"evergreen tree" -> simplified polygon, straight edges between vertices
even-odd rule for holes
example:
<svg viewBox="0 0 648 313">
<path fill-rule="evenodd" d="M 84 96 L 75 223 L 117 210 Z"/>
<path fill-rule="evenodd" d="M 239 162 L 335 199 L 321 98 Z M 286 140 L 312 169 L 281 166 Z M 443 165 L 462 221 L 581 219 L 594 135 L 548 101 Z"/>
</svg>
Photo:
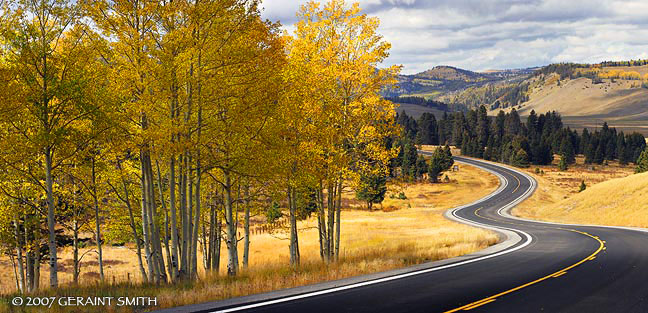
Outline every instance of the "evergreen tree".
<svg viewBox="0 0 648 313">
<path fill-rule="evenodd" d="M 582 191 L 586 190 L 587 186 L 584 181 L 584 179 L 581 183 L 581 185 L 579 187 L 579 192 L 583 192 Z"/>
<path fill-rule="evenodd" d="M 512 162 L 511 162 L 513 166 L 525 168 L 529 166 L 529 160 L 528 155 L 524 149 L 520 148 L 516 153 L 514 158 Z"/>
<path fill-rule="evenodd" d="M 452 158 L 452 154 L 449 146 L 446 145 L 445 147 L 438 147 L 434 152 L 429 162 L 428 169 L 428 177 L 431 182 L 437 183 L 440 175 L 445 171 L 451 168 L 454 163 L 454 159 Z"/>
<path fill-rule="evenodd" d="M 561 159 L 558 166 L 559 170 L 564 171 L 566 171 L 568 169 L 568 165 L 565 155 L 561 156 Z"/>
<path fill-rule="evenodd" d="M 424 174 L 428 172 L 428 167 L 427 163 L 425 159 L 422 155 L 419 154 L 417 159 L 416 166 L 416 173 L 415 178 L 417 179 L 422 177 L 423 175 Z"/>
<path fill-rule="evenodd" d="M 386 185 L 387 179 L 383 172 L 377 174 L 375 173 L 370 174 L 361 176 L 360 181 L 358 188 L 356 192 L 356 199 L 367 202 L 367 208 L 371 211 L 374 204 L 381 203 L 384 199 L 387 189 Z"/>
<path fill-rule="evenodd" d="M 575 156 L 573 147 L 571 142 L 568 137 L 564 137 L 561 144 L 560 148 L 561 158 L 561 162 L 564 160 L 566 164 L 571 164 L 575 163 Z"/>
<path fill-rule="evenodd" d="M 437 121 L 435 117 L 432 113 L 426 112 L 422 114 L 417 123 L 418 125 L 418 143 L 428 145 L 439 145 L 438 126 Z"/>
<path fill-rule="evenodd" d="M 415 176 L 416 170 L 416 162 L 418 158 L 417 147 L 410 142 L 407 142 L 404 146 L 403 157 L 401 165 L 401 175 L 404 177 L 411 177 Z"/>
<path fill-rule="evenodd" d="M 635 171 L 636 173 L 640 173 L 648 171 L 648 149 L 645 149 L 640 155 L 636 162 L 636 167 Z"/>
</svg>

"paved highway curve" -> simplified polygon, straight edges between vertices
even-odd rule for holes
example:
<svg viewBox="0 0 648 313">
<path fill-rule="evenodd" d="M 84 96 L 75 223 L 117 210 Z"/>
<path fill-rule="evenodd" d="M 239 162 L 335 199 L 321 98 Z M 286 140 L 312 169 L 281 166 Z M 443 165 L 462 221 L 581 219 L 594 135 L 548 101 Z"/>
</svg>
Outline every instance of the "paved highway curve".
<svg viewBox="0 0 648 313">
<path fill-rule="evenodd" d="M 477 166 L 498 176 L 502 184 L 497 191 L 478 202 L 449 211 L 447 216 L 465 223 L 498 230 L 509 244 L 504 248 L 439 262 L 376 276 L 369 275 L 362 277 L 272 293 L 169 309 L 161 312 L 388 312 L 606 312 L 648 312 L 648 232 L 624 228 L 554 224 L 518 219 L 507 214 L 510 208 L 531 194 L 537 185 L 531 177 L 508 167 L 469 158 L 455 157 L 457 161 Z"/>
</svg>

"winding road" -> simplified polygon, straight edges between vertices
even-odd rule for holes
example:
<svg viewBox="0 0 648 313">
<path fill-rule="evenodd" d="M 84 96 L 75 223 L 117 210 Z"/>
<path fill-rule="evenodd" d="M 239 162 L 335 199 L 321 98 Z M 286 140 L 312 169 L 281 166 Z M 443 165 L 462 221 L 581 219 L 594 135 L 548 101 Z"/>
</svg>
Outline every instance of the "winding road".
<svg viewBox="0 0 648 313">
<path fill-rule="evenodd" d="M 648 312 L 648 234 L 645 230 L 628 228 L 553 224 L 520 219 L 508 214 L 511 208 L 532 194 L 537 185 L 534 179 L 519 171 L 493 163 L 455 156 L 456 161 L 479 167 L 496 175 L 501 181 L 500 187 L 490 195 L 474 203 L 450 210 L 445 214 L 449 218 L 464 223 L 497 231 L 501 238 L 500 243 L 480 252 L 457 258 L 424 264 L 404 269 L 239 298 L 163 310 L 161 312 L 377 312 L 603 312 Z"/>
</svg>

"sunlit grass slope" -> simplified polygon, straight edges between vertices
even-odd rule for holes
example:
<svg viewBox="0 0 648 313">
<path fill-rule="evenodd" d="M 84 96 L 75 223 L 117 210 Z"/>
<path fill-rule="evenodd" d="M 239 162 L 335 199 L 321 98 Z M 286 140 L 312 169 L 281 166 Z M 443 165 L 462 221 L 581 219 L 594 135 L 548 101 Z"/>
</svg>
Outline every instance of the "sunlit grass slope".
<svg viewBox="0 0 648 313">
<path fill-rule="evenodd" d="M 641 173 L 622 178 L 613 179 L 588 187 L 585 191 L 575 194 L 552 205 L 539 206 L 535 211 L 517 211 L 523 216 L 538 218 L 551 221 L 571 223 L 641 227 L 648 227 L 648 173 Z"/>
</svg>

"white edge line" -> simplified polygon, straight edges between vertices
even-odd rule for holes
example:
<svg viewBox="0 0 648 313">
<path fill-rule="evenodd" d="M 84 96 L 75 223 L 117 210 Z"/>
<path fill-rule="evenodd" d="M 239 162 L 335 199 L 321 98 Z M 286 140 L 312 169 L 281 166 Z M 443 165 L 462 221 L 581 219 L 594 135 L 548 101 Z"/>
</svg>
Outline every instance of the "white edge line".
<svg viewBox="0 0 648 313">
<path fill-rule="evenodd" d="M 467 224 L 473 225 L 492 230 L 507 230 L 512 232 L 517 231 L 525 235 L 527 241 L 521 245 L 492 254 L 442 266 L 432 268 L 378 279 L 365 282 L 352 284 L 299 295 L 293 296 L 247 305 L 240 306 L 221 310 L 209 311 L 213 313 L 227 313 L 280 303 L 311 297 L 327 294 L 350 289 L 381 283 L 436 271 L 459 266 L 484 260 L 510 253 L 516 251 L 525 247 L 532 242 L 532 238 L 528 233 L 505 227 L 496 227 L 468 220 L 455 215 L 458 210 L 468 207 L 487 200 L 502 192 L 508 183 L 501 175 L 489 169 L 473 164 L 468 164 L 480 168 L 496 175 L 500 180 L 505 182 L 504 187 L 500 186 L 496 191 L 487 196 L 472 203 L 448 210 L 456 218 Z M 531 179 L 532 184 L 529 189 L 519 197 L 504 207 L 513 207 L 528 197 L 533 191 L 535 180 Z M 467 162 L 462 162 L 457 160 L 457 162 L 467 164 Z"/>
</svg>

